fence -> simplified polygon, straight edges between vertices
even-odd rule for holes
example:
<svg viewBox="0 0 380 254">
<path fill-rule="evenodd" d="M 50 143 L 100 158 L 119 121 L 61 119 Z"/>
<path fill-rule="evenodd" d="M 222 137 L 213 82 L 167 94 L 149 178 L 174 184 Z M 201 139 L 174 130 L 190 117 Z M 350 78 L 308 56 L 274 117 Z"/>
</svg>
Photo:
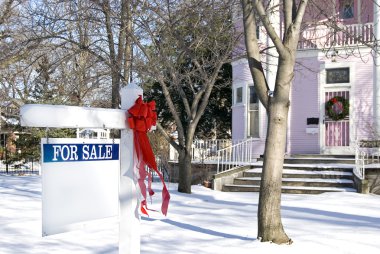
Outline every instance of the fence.
<svg viewBox="0 0 380 254">
<path fill-rule="evenodd" d="M 228 139 L 215 139 L 213 140 L 196 140 L 193 142 L 192 149 L 192 161 L 195 162 L 205 163 L 206 162 L 214 162 L 216 163 L 218 159 L 217 156 L 217 151 L 223 149 L 232 145 L 232 140 Z M 170 155 L 169 159 L 172 161 L 178 161 L 178 154 L 176 150 L 171 146 L 170 147 Z"/>
<path fill-rule="evenodd" d="M 27 175 L 34 174 L 39 175 L 40 173 L 41 172 L 37 169 L 19 169 L 11 167 L 8 168 L 8 172 L 5 167 L 4 168 L 0 168 L 0 174 L 20 175 Z"/>
<path fill-rule="evenodd" d="M 40 172 L 39 167 L 40 169 L 40 167 L 39 163 L 34 162 L 34 163 L 23 164 L 17 165 L 12 164 L 8 166 L 0 161 L 0 174 L 10 174 L 15 175 L 34 174 L 39 174 Z"/>
<path fill-rule="evenodd" d="M 228 139 L 216 139 L 214 140 L 197 140 L 193 143 L 192 148 L 192 161 L 201 162 L 216 162 L 218 159 L 217 153 L 219 149 L 220 150 L 223 149 L 232 145 L 232 140 Z"/>
<path fill-rule="evenodd" d="M 217 168 L 217 173 L 223 172 L 235 167 L 246 165 L 250 164 L 257 161 L 258 156 L 255 152 L 255 145 L 256 139 L 248 139 L 243 141 L 242 141 L 231 146 L 223 149 L 219 150 L 217 154 L 218 161 Z"/>
</svg>

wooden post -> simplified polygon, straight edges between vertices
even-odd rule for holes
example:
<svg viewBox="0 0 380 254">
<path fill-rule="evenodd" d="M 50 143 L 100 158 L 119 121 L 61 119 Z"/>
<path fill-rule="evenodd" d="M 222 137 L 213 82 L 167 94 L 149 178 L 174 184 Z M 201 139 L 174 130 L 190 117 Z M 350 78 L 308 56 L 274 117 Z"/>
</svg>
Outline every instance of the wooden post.
<svg viewBox="0 0 380 254">
<path fill-rule="evenodd" d="M 121 130 L 120 153 L 120 161 L 121 165 L 120 170 L 120 188 L 119 195 L 120 209 L 119 240 L 119 254 L 136 254 L 140 253 L 140 221 L 138 197 L 140 194 L 137 190 L 137 173 L 135 173 L 134 162 L 133 131 L 128 127 L 125 129 Z M 121 109 L 126 111 L 134 105 L 138 96 L 143 94 L 142 89 L 132 83 L 121 89 Z"/>
</svg>

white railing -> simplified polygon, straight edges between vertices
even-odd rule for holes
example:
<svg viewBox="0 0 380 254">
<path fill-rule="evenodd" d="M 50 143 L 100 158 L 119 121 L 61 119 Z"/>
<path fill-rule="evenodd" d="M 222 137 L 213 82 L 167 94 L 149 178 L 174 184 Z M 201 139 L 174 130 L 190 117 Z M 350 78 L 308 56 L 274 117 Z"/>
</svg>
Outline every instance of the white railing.
<svg viewBox="0 0 380 254">
<path fill-rule="evenodd" d="M 312 26 L 307 28 L 302 31 L 298 46 L 298 49 L 306 49 L 329 48 L 333 47 L 359 45 L 370 43 L 374 41 L 374 27 L 373 23 L 367 23 L 363 24 L 353 24 L 349 25 L 337 24 L 336 29 L 323 25 Z"/>
<path fill-rule="evenodd" d="M 195 162 L 203 163 L 212 162 L 217 162 L 217 151 L 223 149 L 232 145 L 233 143 L 231 139 L 216 139 L 212 140 L 211 139 L 207 140 L 196 140 L 193 142 L 192 149 L 192 161 Z M 171 145 L 170 148 L 170 154 L 169 159 L 172 161 L 178 161 L 178 153 Z"/>
<path fill-rule="evenodd" d="M 365 178 L 365 169 L 371 166 L 371 164 L 379 164 L 380 162 L 380 142 L 378 141 L 360 141 L 356 143 L 355 156 L 355 162 L 354 173 L 359 179 L 364 180 Z"/>
<path fill-rule="evenodd" d="M 363 180 L 365 177 L 365 162 L 367 155 L 367 153 L 363 151 L 360 151 L 360 147 L 358 146 L 356 147 L 355 156 L 355 166 L 353 172 L 359 179 Z"/>
<path fill-rule="evenodd" d="M 229 147 L 217 151 L 218 164 L 217 165 L 217 173 L 223 172 L 239 166 L 248 165 L 252 163 L 257 161 L 258 155 L 254 153 L 255 149 L 254 150 L 254 145 L 255 139 L 248 139 L 241 142 L 235 144 Z"/>
<path fill-rule="evenodd" d="M 217 151 L 223 149 L 232 145 L 232 141 L 229 139 L 216 139 L 214 140 L 196 140 L 193 142 L 192 149 L 192 161 L 195 162 L 206 162 L 217 161 Z"/>
</svg>

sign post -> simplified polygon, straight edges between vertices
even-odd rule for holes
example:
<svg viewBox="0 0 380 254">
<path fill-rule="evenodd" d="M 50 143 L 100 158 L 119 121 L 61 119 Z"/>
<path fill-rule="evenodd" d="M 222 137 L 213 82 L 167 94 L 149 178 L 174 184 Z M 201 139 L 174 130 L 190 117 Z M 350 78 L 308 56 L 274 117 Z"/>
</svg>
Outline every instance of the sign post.
<svg viewBox="0 0 380 254">
<path fill-rule="evenodd" d="M 121 129 L 120 152 L 120 159 L 119 212 L 120 226 L 119 233 L 119 253 L 126 254 L 136 254 L 140 253 L 140 221 L 137 185 L 137 176 L 134 172 L 134 151 L 133 132 L 126 123 L 126 110 L 133 106 L 137 98 L 143 93 L 141 88 L 132 83 L 121 89 L 121 109 L 111 109 L 89 108 L 70 106 L 29 104 L 21 107 L 20 114 L 21 125 L 31 127 L 62 128 L 100 128 Z M 70 149 L 68 148 L 55 149 L 57 156 L 62 149 Z"/>
<path fill-rule="evenodd" d="M 128 127 L 121 130 L 121 136 L 120 177 L 119 198 L 120 212 L 119 217 L 120 221 L 119 228 L 119 254 L 136 254 L 140 253 L 140 205 L 138 201 L 137 182 L 137 175 L 135 174 L 134 161 L 134 147 L 133 143 L 134 135 L 132 130 Z M 139 95 L 142 95 L 142 89 L 137 87 L 136 85 L 132 83 L 125 88 L 121 90 L 121 109 L 125 112 L 135 104 L 135 102 Z"/>
</svg>

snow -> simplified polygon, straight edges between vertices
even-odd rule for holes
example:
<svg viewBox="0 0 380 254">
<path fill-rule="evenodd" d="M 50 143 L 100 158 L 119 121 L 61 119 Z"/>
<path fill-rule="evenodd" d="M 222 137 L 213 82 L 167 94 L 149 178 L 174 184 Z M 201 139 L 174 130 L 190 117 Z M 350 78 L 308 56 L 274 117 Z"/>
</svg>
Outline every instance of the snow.
<svg viewBox="0 0 380 254">
<path fill-rule="evenodd" d="M 197 253 L 208 254 L 283 253 L 287 254 L 322 253 L 346 254 L 353 253 L 378 253 L 380 249 L 380 196 L 345 192 L 314 195 L 282 194 L 282 216 L 285 229 L 294 242 L 291 246 L 259 242 L 256 238 L 257 232 L 257 213 L 258 193 L 227 193 L 214 191 L 200 186 L 192 186 L 193 194 L 184 194 L 176 192 L 177 184 L 168 184 L 172 197 L 168 215 L 165 217 L 156 212 L 150 212 L 150 218 L 141 219 L 141 254 L 192 254 Z M 79 230 L 47 237 L 41 237 L 41 176 L 12 176 L 0 175 L 0 254 L 48 254 L 52 253 L 111 254 L 118 254 L 118 224 L 116 218 L 106 219 L 92 223 Z M 153 183 L 156 194 L 153 198 L 152 209 L 160 209 L 160 184 Z"/>
</svg>

